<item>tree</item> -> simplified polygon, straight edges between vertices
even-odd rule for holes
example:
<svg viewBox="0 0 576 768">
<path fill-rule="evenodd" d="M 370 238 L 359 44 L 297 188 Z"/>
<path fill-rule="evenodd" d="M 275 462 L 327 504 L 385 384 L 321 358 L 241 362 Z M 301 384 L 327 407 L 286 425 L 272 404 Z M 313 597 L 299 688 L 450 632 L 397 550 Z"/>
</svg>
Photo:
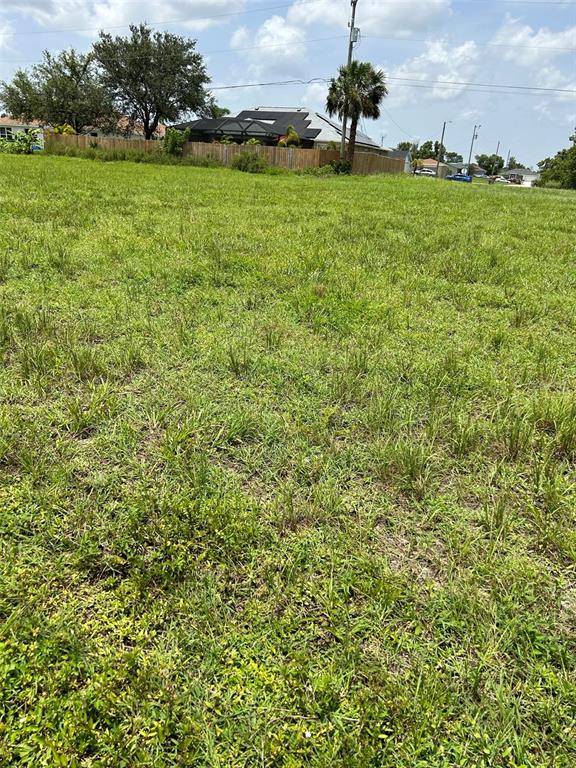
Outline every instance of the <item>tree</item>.
<svg viewBox="0 0 576 768">
<path fill-rule="evenodd" d="M 361 117 L 376 119 L 380 116 L 380 104 L 388 92 L 384 74 L 381 70 L 375 68 L 368 62 L 351 61 L 350 66 L 341 66 L 337 77 L 331 80 L 329 87 L 326 104 L 326 108 L 330 116 L 338 115 L 341 121 L 346 113 L 351 120 L 348 147 L 348 162 L 352 162 L 354 156 L 358 123 Z"/>
<path fill-rule="evenodd" d="M 524 168 L 525 166 L 517 160 L 514 156 L 510 156 L 508 162 L 507 167 L 508 169 L 519 168 Z"/>
<path fill-rule="evenodd" d="M 220 119 L 230 114 L 230 110 L 227 108 L 219 106 L 211 97 L 206 105 L 198 110 L 197 113 L 202 117 L 214 119 Z"/>
<path fill-rule="evenodd" d="M 398 150 L 408 152 L 412 152 L 414 148 L 415 145 L 411 142 L 407 141 L 403 141 L 398 143 L 397 148 Z"/>
<path fill-rule="evenodd" d="M 463 163 L 463 157 L 461 154 L 454 152 L 446 152 L 445 161 L 448 163 L 454 164 Z"/>
<path fill-rule="evenodd" d="M 538 163 L 541 172 L 539 184 L 543 186 L 550 186 L 558 188 L 571 189 L 576 189 L 576 131 L 570 138 L 572 146 L 566 149 L 560 150 L 554 157 L 546 159 Z"/>
<path fill-rule="evenodd" d="M 499 173 L 504 166 L 505 161 L 501 156 L 494 154 L 489 155 L 485 154 L 476 155 L 476 161 L 479 167 L 483 169 L 487 174 L 491 175 Z"/>
<path fill-rule="evenodd" d="M 142 123 L 146 139 L 151 139 L 161 122 L 177 120 L 183 113 L 200 111 L 210 99 L 204 87 L 209 83 L 202 56 L 195 51 L 196 41 L 164 32 L 153 32 L 146 24 L 130 25 L 130 36 L 113 38 L 109 33 L 100 32 L 99 39 L 93 46 L 94 55 L 102 70 L 103 81 L 112 94 L 117 109 L 133 123 L 137 121 Z"/>
<path fill-rule="evenodd" d="M 418 158 L 423 159 L 429 159 L 434 157 L 434 143 L 431 139 L 422 143 L 417 149 L 416 153 Z"/>
<path fill-rule="evenodd" d="M 42 123 L 54 125 L 69 124 L 77 133 L 88 127 L 97 126 L 106 130 L 111 128 L 117 120 L 110 95 L 104 86 L 92 55 L 80 54 L 72 49 L 54 56 L 45 50 L 41 63 L 33 66 L 29 71 L 18 69 L 11 83 L 0 83 L 0 100 L 11 115 L 26 121 L 37 120 Z"/>
<path fill-rule="evenodd" d="M 434 153 L 433 155 L 434 159 L 439 159 L 442 163 L 445 158 L 446 149 L 444 145 L 437 141 L 434 141 Z"/>
</svg>

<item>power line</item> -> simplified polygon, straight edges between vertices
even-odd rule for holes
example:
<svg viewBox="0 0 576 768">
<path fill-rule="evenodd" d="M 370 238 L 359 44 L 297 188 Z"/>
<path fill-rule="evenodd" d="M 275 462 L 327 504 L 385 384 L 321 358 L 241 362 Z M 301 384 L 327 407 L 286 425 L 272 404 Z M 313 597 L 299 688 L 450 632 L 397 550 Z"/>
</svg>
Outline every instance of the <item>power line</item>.
<svg viewBox="0 0 576 768">
<path fill-rule="evenodd" d="M 413 135 L 409 133 L 398 124 L 387 109 L 381 105 L 380 109 L 387 115 L 389 120 L 405 135 L 412 140 L 413 136 Z"/>
<path fill-rule="evenodd" d="M 393 77 L 388 77 L 387 80 L 397 81 L 406 86 L 415 87 L 434 88 L 438 86 L 447 86 L 470 87 L 490 89 L 494 92 L 500 92 L 513 93 L 518 92 L 539 95 L 543 93 L 555 93 L 576 95 L 576 90 L 521 85 L 490 83 L 479 83 L 467 81 L 432 80 L 415 78 Z M 307 80 L 297 79 L 278 81 L 255 83 L 236 84 L 223 86 L 214 86 L 209 90 L 226 90 L 246 88 L 301 84 L 305 85 L 318 82 L 328 83 L 331 78 L 317 77 Z M 482 90 L 478 92 L 484 93 L 489 91 Z"/>
<path fill-rule="evenodd" d="M 460 41 L 451 39 L 413 38 L 407 38 L 389 37 L 373 35 L 363 35 L 365 39 L 383 40 L 401 43 L 409 43 L 413 42 L 424 43 L 433 43 L 444 42 L 451 44 L 461 45 L 468 42 L 473 42 L 476 46 L 483 47 L 492 47 L 517 48 L 535 50 L 546 50 L 557 51 L 576 52 L 576 47 L 544 46 L 509 43 L 478 42 L 474 40 Z"/>
<path fill-rule="evenodd" d="M 388 77 L 389 80 L 398 81 L 414 81 L 418 83 L 431 83 L 435 85 L 442 85 L 447 84 L 459 86 L 470 86 L 507 89 L 516 89 L 532 91 L 562 93 L 572 94 L 576 95 L 576 90 L 522 85 L 509 85 L 489 83 L 479 83 L 463 81 L 433 80 L 422 79 L 418 78 Z"/>
</svg>

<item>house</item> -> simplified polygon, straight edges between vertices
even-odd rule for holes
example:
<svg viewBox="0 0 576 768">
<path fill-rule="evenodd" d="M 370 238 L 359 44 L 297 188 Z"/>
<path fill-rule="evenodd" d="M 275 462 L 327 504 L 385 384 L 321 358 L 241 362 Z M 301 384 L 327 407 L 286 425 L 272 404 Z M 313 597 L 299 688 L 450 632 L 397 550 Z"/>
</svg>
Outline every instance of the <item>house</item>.
<svg viewBox="0 0 576 768">
<path fill-rule="evenodd" d="M 438 175 L 440 178 L 444 178 L 448 175 L 458 173 L 464 166 L 464 164 L 455 164 L 443 162 L 438 163 L 438 160 L 433 158 L 428 158 L 420 161 L 422 168 L 432 170 L 435 174 L 438 166 Z"/>
<path fill-rule="evenodd" d="M 143 124 L 140 121 L 132 122 L 126 117 L 121 117 L 118 121 L 114 130 L 105 129 L 95 126 L 87 126 L 82 133 L 94 137 L 132 139 L 145 139 Z M 154 139 L 163 139 L 166 130 L 166 126 L 160 122 L 154 134 Z"/>
<path fill-rule="evenodd" d="M 5 114 L 0 114 L 0 139 L 12 140 L 17 132 L 25 132 L 42 127 L 38 121 L 24 121 L 20 119 L 11 117 Z M 39 138 L 39 145 L 43 138 L 40 131 Z"/>
<path fill-rule="evenodd" d="M 306 108 L 255 107 L 257 108 L 242 111 L 236 115 L 215 119 L 204 118 L 175 125 L 178 130 L 190 130 L 189 141 L 208 142 L 218 141 L 225 137 L 230 137 L 235 143 L 243 143 L 254 138 L 264 145 L 275 146 L 287 134 L 289 125 L 293 127 L 300 137 L 301 146 L 305 148 L 318 148 L 322 149 L 339 148 L 341 141 L 341 127 L 322 114 Z M 356 139 L 356 147 L 358 151 L 386 154 L 392 150 L 381 147 L 363 132 L 358 131 Z"/>
<path fill-rule="evenodd" d="M 412 155 L 410 151 L 406 151 L 397 149 L 393 149 L 387 153 L 387 157 L 394 158 L 398 158 L 404 160 L 404 173 L 412 173 L 413 170 L 412 165 Z"/>
<path fill-rule="evenodd" d="M 534 182 L 539 179 L 539 172 L 533 171 L 531 169 L 521 168 L 516 168 L 512 169 L 508 169 L 501 174 L 511 182 L 524 186 L 529 187 L 533 186 Z"/>
</svg>

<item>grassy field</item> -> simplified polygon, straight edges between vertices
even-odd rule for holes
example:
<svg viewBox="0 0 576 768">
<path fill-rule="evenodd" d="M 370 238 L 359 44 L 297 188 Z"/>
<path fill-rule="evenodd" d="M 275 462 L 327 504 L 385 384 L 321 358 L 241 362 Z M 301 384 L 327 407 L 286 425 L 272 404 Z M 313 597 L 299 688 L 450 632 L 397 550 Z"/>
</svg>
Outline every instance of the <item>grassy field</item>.
<svg viewBox="0 0 576 768">
<path fill-rule="evenodd" d="M 141 166 L 57 158 L 3 156 L 0 165 L 0 391 L 0 765 L 29 767 L 392 768 L 573 768 L 576 763 L 576 532 L 576 334 L 575 195 L 447 183 L 425 178 L 324 178 L 249 176 L 228 170 Z"/>
</svg>

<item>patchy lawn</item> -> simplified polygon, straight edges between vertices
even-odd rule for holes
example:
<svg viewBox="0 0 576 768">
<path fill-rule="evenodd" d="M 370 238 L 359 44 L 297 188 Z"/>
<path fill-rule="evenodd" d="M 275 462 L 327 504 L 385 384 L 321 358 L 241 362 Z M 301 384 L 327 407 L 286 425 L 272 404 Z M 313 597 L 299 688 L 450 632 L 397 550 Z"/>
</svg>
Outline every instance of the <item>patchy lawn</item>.
<svg viewBox="0 0 576 768">
<path fill-rule="evenodd" d="M 575 695 L 576 549 L 576 295 L 574 195 L 407 178 L 324 178 L 249 176 L 229 171 L 3 155 L 0 165 L 0 347 L 2 355 L 0 429 L 0 762 L 2 766 L 300 768 L 572 768 L 576 764 Z"/>
</svg>

